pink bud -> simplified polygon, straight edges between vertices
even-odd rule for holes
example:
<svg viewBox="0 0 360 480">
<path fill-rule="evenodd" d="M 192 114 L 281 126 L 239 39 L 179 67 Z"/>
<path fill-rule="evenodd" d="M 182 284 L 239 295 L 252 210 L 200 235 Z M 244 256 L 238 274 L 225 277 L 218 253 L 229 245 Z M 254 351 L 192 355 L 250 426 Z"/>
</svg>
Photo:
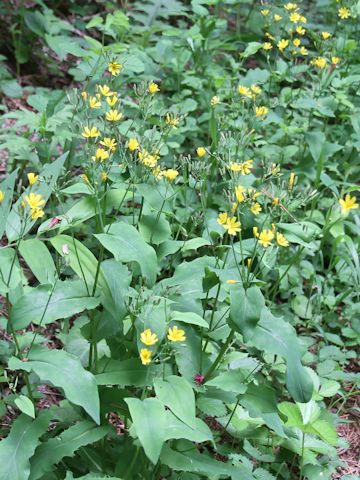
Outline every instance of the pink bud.
<svg viewBox="0 0 360 480">
<path fill-rule="evenodd" d="M 53 217 L 50 221 L 49 229 L 53 228 L 55 226 L 62 221 L 62 219 L 55 217 Z"/>
<path fill-rule="evenodd" d="M 195 381 L 196 385 L 201 385 L 205 377 L 203 375 L 197 374 L 194 378 L 194 383 Z"/>
</svg>

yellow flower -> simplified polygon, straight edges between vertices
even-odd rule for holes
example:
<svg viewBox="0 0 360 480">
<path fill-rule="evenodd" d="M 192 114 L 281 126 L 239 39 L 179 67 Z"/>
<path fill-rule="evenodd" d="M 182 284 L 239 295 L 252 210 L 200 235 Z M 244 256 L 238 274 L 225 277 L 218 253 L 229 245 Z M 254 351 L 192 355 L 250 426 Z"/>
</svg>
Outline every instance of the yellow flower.
<svg viewBox="0 0 360 480">
<path fill-rule="evenodd" d="M 180 329 L 175 325 L 173 328 L 169 328 L 167 338 L 171 341 L 175 342 L 184 341 L 186 340 L 186 338 L 184 330 Z"/>
<path fill-rule="evenodd" d="M 103 146 L 104 146 L 113 152 L 114 151 L 115 151 L 117 145 L 116 140 L 108 137 L 106 137 L 99 143 Z"/>
<path fill-rule="evenodd" d="M 4 193 L 0 190 L 0 204 L 4 201 L 4 197 L 5 197 Z"/>
<path fill-rule="evenodd" d="M 273 200 L 273 205 L 277 206 L 278 204 L 279 206 L 280 201 L 279 197 L 274 197 Z"/>
<path fill-rule="evenodd" d="M 81 174 L 80 176 L 85 183 L 90 184 L 90 182 L 88 176 L 85 174 Z"/>
<path fill-rule="evenodd" d="M 260 232 L 258 239 L 259 237 L 259 242 L 262 246 L 266 248 L 271 245 L 272 240 L 274 239 L 274 235 L 273 231 L 269 230 L 270 229 L 266 229 Z"/>
<path fill-rule="evenodd" d="M 225 282 L 230 285 L 241 283 L 237 280 L 230 279 Z"/>
<path fill-rule="evenodd" d="M 235 172 L 239 172 L 243 175 L 247 175 L 251 173 L 251 169 L 253 168 L 253 162 L 252 160 L 248 160 L 246 161 L 241 163 L 231 162 L 230 163 L 229 167 L 231 171 Z"/>
<path fill-rule="evenodd" d="M 290 14 L 289 18 L 292 23 L 299 23 L 300 19 L 301 19 L 301 15 L 297 12 L 294 12 Z"/>
<path fill-rule="evenodd" d="M 238 90 L 239 94 L 246 97 L 251 98 L 252 96 L 250 88 L 240 85 L 239 84 Z"/>
<path fill-rule="evenodd" d="M 286 3 L 288 4 L 284 5 L 284 8 L 287 10 L 296 10 L 298 7 L 296 3 Z"/>
<path fill-rule="evenodd" d="M 281 20 L 282 18 L 280 15 L 276 14 L 274 14 L 274 20 L 277 22 Z"/>
<path fill-rule="evenodd" d="M 254 95 L 257 95 L 261 93 L 262 91 L 262 89 L 257 85 L 255 84 L 251 86 L 251 90 Z"/>
<path fill-rule="evenodd" d="M 299 47 L 301 43 L 301 40 L 297 38 L 293 41 L 294 46 Z"/>
<path fill-rule="evenodd" d="M 268 32 L 267 33 L 266 31 L 265 36 L 271 40 L 275 41 L 273 40 L 275 40 L 273 36 Z"/>
<path fill-rule="evenodd" d="M 141 163 L 150 168 L 155 168 L 157 162 L 160 157 L 158 155 L 154 155 L 150 154 L 147 150 L 144 149 L 138 152 L 138 157 Z"/>
<path fill-rule="evenodd" d="M 267 16 L 270 12 L 270 10 L 268 9 L 263 9 L 265 10 L 261 10 L 260 12 L 263 16 Z"/>
<path fill-rule="evenodd" d="M 109 153 L 102 148 L 97 148 L 95 155 L 95 156 L 92 157 L 92 160 L 97 161 L 103 162 L 104 161 L 109 158 Z"/>
<path fill-rule="evenodd" d="M 203 147 L 198 147 L 196 150 L 197 155 L 198 157 L 202 157 L 206 155 L 206 149 Z"/>
<path fill-rule="evenodd" d="M 278 49 L 282 52 L 284 50 L 288 47 L 289 43 L 290 42 L 286 39 L 281 39 L 277 44 Z"/>
<path fill-rule="evenodd" d="M 145 329 L 140 335 L 140 339 L 142 343 L 148 346 L 151 346 L 158 342 L 158 338 L 156 334 L 154 333 L 152 333 L 151 329 Z"/>
<path fill-rule="evenodd" d="M 119 74 L 123 68 L 123 65 L 116 62 L 110 62 L 108 66 L 108 70 L 111 74 L 115 76 Z"/>
<path fill-rule="evenodd" d="M 276 240 L 278 245 L 283 247 L 287 247 L 289 246 L 289 242 L 284 235 L 278 232 L 276 235 Z"/>
<path fill-rule="evenodd" d="M 25 196 L 25 200 L 31 209 L 38 209 L 43 205 L 45 204 L 45 201 L 40 194 L 30 193 L 29 195 Z"/>
<path fill-rule="evenodd" d="M 81 95 L 84 101 L 86 101 L 88 96 L 87 92 L 86 91 L 82 91 L 84 92 L 81 92 Z"/>
<path fill-rule="evenodd" d="M 90 108 L 99 108 L 101 107 L 101 103 L 98 97 L 94 96 L 93 97 L 89 97 L 89 104 Z"/>
<path fill-rule="evenodd" d="M 89 127 L 85 126 L 82 135 L 84 138 L 96 138 L 100 135 L 100 131 L 96 128 L 98 127 Z"/>
<path fill-rule="evenodd" d="M 39 176 L 34 174 L 34 173 L 31 172 L 27 174 L 28 181 L 30 186 L 34 185 L 38 179 Z"/>
<path fill-rule="evenodd" d="M 300 21 L 301 23 L 305 23 L 306 25 L 307 21 L 306 17 L 301 15 L 300 17 Z"/>
<path fill-rule="evenodd" d="M 42 209 L 38 208 L 33 208 L 35 209 L 31 209 L 31 218 L 35 220 L 36 219 L 43 217 L 45 214 L 45 213 Z"/>
<path fill-rule="evenodd" d="M 118 102 L 118 98 L 117 95 L 113 95 L 112 97 L 105 97 L 107 98 L 105 100 L 107 104 L 111 107 L 112 107 Z"/>
<path fill-rule="evenodd" d="M 350 17 L 350 11 L 349 9 L 345 7 L 340 7 L 338 11 L 338 16 L 342 19 L 346 19 Z"/>
<path fill-rule="evenodd" d="M 177 170 L 173 169 L 168 169 L 162 172 L 162 176 L 166 178 L 168 181 L 172 181 L 176 179 L 176 178 L 179 174 L 179 172 Z"/>
<path fill-rule="evenodd" d="M 303 36 L 306 32 L 306 31 L 302 26 L 298 26 L 297 28 L 296 26 L 296 31 L 298 34 Z"/>
<path fill-rule="evenodd" d="M 139 143 L 137 139 L 135 138 L 130 138 L 128 142 L 128 149 L 132 152 L 138 149 L 139 147 Z"/>
<path fill-rule="evenodd" d="M 259 227 L 255 226 L 253 228 L 253 233 L 254 237 L 258 238 L 259 237 L 258 228 Z"/>
<path fill-rule="evenodd" d="M 294 184 L 295 178 L 295 174 L 293 173 L 291 173 L 289 178 L 288 189 L 290 192 L 292 189 Z"/>
<path fill-rule="evenodd" d="M 166 114 L 166 118 L 165 120 L 168 125 L 175 129 L 177 129 L 178 125 L 179 125 L 180 119 L 176 116 L 170 113 L 168 113 Z"/>
<path fill-rule="evenodd" d="M 156 83 L 152 82 L 151 82 L 148 87 L 148 92 L 153 95 L 154 94 L 160 91 L 159 87 Z"/>
<path fill-rule="evenodd" d="M 227 213 L 225 212 L 221 212 L 223 213 L 219 213 L 217 220 L 217 222 L 221 225 L 225 225 L 227 221 L 228 217 Z"/>
<path fill-rule="evenodd" d="M 268 108 L 264 106 L 257 106 L 259 107 L 255 107 L 255 111 L 256 117 L 266 116 L 268 113 Z"/>
<path fill-rule="evenodd" d="M 238 203 L 242 203 L 245 199 L 244 192 L 245 192 L 245 188 L 240 185 L 239 185 L 235 187 L 235 195 Z"/>
<path fill-rule="evenodd" d="M 332 56 L 331 59 L 332 64 L 335 65 L 339 64 L 340 60 L 340 58 L 335 56 Z"/>
<path fill-rule="evenodd" d="M 308 51 L 303 45 L 300 49 L 300 54 L 304 56 L 307 56 L 308 55 Z"/>
<path fill-rule="evenodd" d="M 331 36 L 332 35 L 328 32 L 321 32 L 321 34 L 324 40 L 326 40 L 330 38 Z"/>
<path fill-rule="evenodd" d="M 103 171 L 102 171 L 100 175 L 101 176 L 101 180 L 103 183 L 107 182 L 108 178 L 108 176 L 107 172 Z"/>
<path fill-rule="evenodd" d="M 317 57 L 311 61 L 311 64 L 315 66 L 320 69 L 324 69 L 326 67 L 327 63 L 327 62 L 326 58 L 322 57 Z"/>
<path fill-rule="evenodd" d="M 351 197 L 350 194 L 347 194 L 344 199 L 340 199 L 339 202 L 343 214 L 345 214 L 350 210 L 359 208 L 359 204 L 356 203 L 356 197 Z"/>
<path fill-rule="evenodd" d="M 123 114 L 119 112 L 115 109 L 111 109 L 106 115 L 106 120 L 114 122 L 117 121 L 121 120 L 123 118 Z"/>
<path fill-rule="evenodd" d="M 115 94 L 115 92 L 111 91 L 110 87 L 106 85 L 98 85 L 98 89 L 101 95 L 105 96 L 106 97 L 114 96 Z"/>
<path fill-rule="evenodd" d="M 268 51 L 272 49 L 273 47 L 271 43 L 270 42 L 266 42 L 264 43 L 262 48 L 266 51 Z"/>
<path fill-rule="evenodd" d="M 147 365 L 151 363 L 152 356 L 152 352 L 148 349 L 144 348 L 140 350 L 140 358 L 143 365 Z"/>
<path fill-rule="evenodd" d="M 234 216 L 230 218 L 228 217 L 226 222 L 227 223 L 222 226 L 227 230 L 228 234 L 233 236 L 236 235 L 241 229 L 241 225 L 240 221 L 238 221 L 236 216 Z"/>
<path fill-rule="evenodd" d="M 261 205 L 257 202 L 255 202 L 255 203 L 251 205 L 250 209 L 253 214 L 255 215 L 259 215 L 259 214 L 262 210 L 262 209 Z"/>
<path fill-rule="evenodd" d="M 210 101 L 211 106 L 213 106 L 213 107 L 221 103 L 220 100 L 221 99 L 217 96 L 213 96 Z"/>
</svg>

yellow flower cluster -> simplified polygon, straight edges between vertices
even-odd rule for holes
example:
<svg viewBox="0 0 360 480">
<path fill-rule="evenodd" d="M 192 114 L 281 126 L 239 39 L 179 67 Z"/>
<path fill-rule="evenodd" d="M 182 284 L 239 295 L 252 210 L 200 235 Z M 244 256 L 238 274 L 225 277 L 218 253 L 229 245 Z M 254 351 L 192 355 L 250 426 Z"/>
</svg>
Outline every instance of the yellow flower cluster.
<svg viewBox="0 0 360 480">
<path fill-rule="evenodd" d="M 176 325 L 169 328 L 167 336 L 168 340 L 174 342 L 181 342 L 186 340 L 185 330 L 179 329 Z M 143 331 L 140 335 L 140 340 L 144 345 L 148 346 L 152 346 L 156 344 L 159 340 L 157 335 L 148 328 Z M 152 359 L 153 353 L 150 349 L 146 348 L 140 348 L 140 359 L 143 365 L 147 365 L 151 363 Z"/>
<path fill-rule="evenodd" d="M 41 195 L 42 194 L 36 194 L 32 192 L 28 194 L 30 195 L 26 195 L 24 199 L 30 208 L 30 212 L 31 218 L 35 220 L 36 219 L 41 218 L 43 217 L 45 213 L 43 209 L 41 208 L 45 203 L 45 201 Z"/>
</svg>

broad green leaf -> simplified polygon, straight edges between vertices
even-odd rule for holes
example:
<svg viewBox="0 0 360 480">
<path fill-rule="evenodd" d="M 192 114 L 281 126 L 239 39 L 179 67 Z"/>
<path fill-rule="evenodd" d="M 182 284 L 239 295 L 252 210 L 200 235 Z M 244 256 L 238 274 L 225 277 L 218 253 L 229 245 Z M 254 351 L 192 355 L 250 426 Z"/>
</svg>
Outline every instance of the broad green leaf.
<svg viewBox="0 0 360 480">
<path fill-rule="evenodd" d="M 137 185 L 137 190 L 139 194 L 143 196 L 145 200 L 149 205 L 149 206 L 157 212 L 161 211 L 165 213 L 171 213 L 172 210 L 171 205 L 171 199 L 175 196 L 173 188 L 169 184 L 157 183 L 155 185 L 145 184 L 141 184 Z"/>
<path fill-rule="evenodd" d="M 193 428 L 188 425 L 177 418 L 174 414 L 167 410 L 166 415 L 165 440 L 176 439 L 186 439 L 198 443 L 209 441 L 213 441 L 213 436 L 211 431 L 204 421 L 196 418 L 194 423 Z"/>
<path fill-rule="evenodd" d="M 78 280 L 73 281 L 67 280 L 57 282 L 53 291 L 51 285 L 41 285 L 32 289 L 25 294 L 13 305 L 12 312 L 12 318 L 15 329 L 19 329 L 27 327 L 31 322 L 43 325 L 50 323 L 58 319 L 68 318 L 87 309 L 91 310 L 101 303 L 99 297 L 90 297 L 82 281 Z"/>
<path fill-rule="evenodd" d="M 200 326 L 205 328 L 208 329 L 209 327 L 208 323 L 199 315 L 193 312 L 184 312 L 172 311 L 170 316 L 170 320 L 176 322 L 181 322 Z"/>
<path fill-rule="evenodd" d="M 287 363 L 287 374 L 286 372 L 287 386 L 289 392 L 295 401 L 305 403 L 311 399 L 313 391 L 313 385 L 310 377 L 304 368 L 301 363 L 302 350 L 293 327 L 281 318 L 274 317 L 267 308 L 263 308 L 260 321 L 255 328 L 254 334 L 251 339 L 251 344 L 257 348 L 273 355 L 279 355 L 284 358 Z"/>
<path fill-rule="evenodd" d="M 145 241 L 135 227 L 121 222 L 111 226 L 108 233 L 94 235 L 104 247 L 112 253 L 117 261 L 121 261 L 125 263 L 130 262 L 134 262 L 138 263 L 143 276 L 146 278 L 148 286 L 151 287 L 155 282 L 157 274 L 157 258 L 154 249 L 149 245 Z"/>
<path fill-rule="evenodd" d="M 98 385 L 108 385 L 131 386 L 140 387 L 152 385 L 154 379 L 162 368 L 160 365 L 155 365 L 143 366 L 139 358 L 132 358 L 125 360 L 113 360 L 107 361 L 104 371 L 96 375 L 96 381 Z"/>
<path fill-rule="evenodd" d="M 170 239 L 171 233 L 170 223 L 166 219 L 164 213 L 159 216 L 155 213 L 147 214 L 148 215 L 143 214 L 140 221 L 138 225 L 139 230 L 142 236 L 146 242 L 158 245 L 166 240 Z"/>
<path fill-rule="evenodd" d="M 131 417 L 138 437 L 147 457 L 148 457 L 153 464 L 156 464 L 160 455 L 162 447 L 166 439 L 166 411 L 162 403 L 157 398 L 149 398 L 142 401 L 136 398 L 126 398 L 125 400 L 128 405 Z"/>
<path fill-rule="evenodd" d="M 105 426 L 99 427 L 91 421 L 82 421 L 72 426 L 57 436 L 38 446 L 31 460 L 31 471 L 29 480 L 36 480 L 42 477 L 45 473 L 50 471 L 53 465 L 57 464 L 65 457 L 69 457 L 74 455 L 75 451 L 81 447 L 98 441 L 110 432 L 109 426 Z"/>
<path fill-rule="evenodd" d="M 157 398 L 167 407 L 182 421 L 194 429 L 196 424 L 195 409 L 195 399 L 192 387 L 186 379 L 182 377 L 173 375 L 167 377 L 163 380 L 159 379 L 155 381 L 154 386 Z"/>
<path fill-rule="evenodd" d="M 17 170 L 13 171 L 4 181 L 0 183 L 0 190 L 4 196 L 3 200 L 0 204 L 0 239 L 3 236 L 5 229 L 6 222 L 11 209 L 14 188 L 15 182 L 17 175 Z"/>
<path fill-rule="evenodd" d="M 32 418 L 35 418 L 35 408 L 33 402 L 27 397 L 23 395 L 21 395 L 17 398 L 16 398 L 14 402 L 19 409 L 25 414 Z"/>
<path fill-rule="evenodd" d="M 212 386 L 225 391 L 233 392 L 239 394 L 244 394 L 247 388 L 246 385 L 242 383 L 245 377 L 241 371 L 237 370 L 232 370 L 228 371 L 222 372 L 214 378 L 206 382 L 207 386 Z"/>
<path fill-rule="evenodd" d="M 2 247 L 0 250 L 0 294 L 5 296 L 6 293 L 9 293 L 10 301 L 13 303 L 17 301 L 23 295 L 23 289 L 22 285 L 24 280 L 23 273 L 18 260 L 15 249 L 6 247 Z"/>
<path fill-rule="evenodd" d="M 18 200 L 13 206 L 6 223 L 6 235 L 9 241 L 12 242 L 18 239 L 21 235 L 25 235 L 32 227 L 35 224 L 36 220 L 32 220 L 28 221 L 25 227 L 22 224 L 22 218 L 19 214 L 21 204 L 25 201 L 25 196 L 29 194 L 30 190 L 35 193 L 41 194 L 46 203 L 52 193 L 56 182 L 59 176 L 68 153 L 65 153 L 54 162 L 46 164 L 43 169 L 39 174 L 40 178 L 35 185 L 27 188 Z"/>
<path fill-rule="evenodd" d="M 247 341 L 251 338 L 260 319 L 262 310 L 265 305 L 265 300 L 260 289 L 256 286 L 245 289 L 239 284 L 232 286 L 230 293 L 231 298 L 230 315 L 230 323 L 233 328 L 243 335 L 245 341 Z"/>
<path fill-rule="evenodd" d="M 287 418 L 285 425 L 299 428 L 303 427 L 303 419 L 298 405 L 293 403 L 287 402 L 282 402 L 278 407 L 279 411 Z"/>
<path fill-rule="evenodd" d="M 55 282 L 56 272 L 56 268 L 51 255 L 44 243 L 38 239 L 34 238 L 32 239 L 24 240 L 20 243 L 19 248 L 20 253 L 35 276 L 40 283 L 47 284 L 52 284 Z"/>
<path fill-rule="evenodd" d="M 25 362 L 13 357 L 9 361 L 9 368 L 12 370 L 24 370 L 28 372 L 34 371 L 43 382 L 49 382 L 56 387 L 63 388 L 66 397 L 70 402 L 83 407 L 88 414 L 93 418 L 96 423 L 100 422 L 99 411 L 99 397 L 95 377 L 83 368 L 78 358 L 62 350 L 48 350 L 50 349 L 34 344 L 28 355 L 28 361 Z"/>
<path fill-rule="evenodd" d="M 28 480 L 30 472 L 30 463 L 29 459 L 33 456 L 35 450 L 39 442 L 39 437 L 45 433 L 48 427 L 51 417 L 50 412 L 43 412 L 34 420 L 24 414 L 20 415 L 14 422 L 8 436 L 0 442 L 0 480 Z"/>
<path fill-rule="evenodd" d="M 263 44 L 258 42 L 249 42 L 244 52 L 241 53 L 241 57 L 246 58 L 247 58 L 252 55 L 262 48 Z"/>
</svg>

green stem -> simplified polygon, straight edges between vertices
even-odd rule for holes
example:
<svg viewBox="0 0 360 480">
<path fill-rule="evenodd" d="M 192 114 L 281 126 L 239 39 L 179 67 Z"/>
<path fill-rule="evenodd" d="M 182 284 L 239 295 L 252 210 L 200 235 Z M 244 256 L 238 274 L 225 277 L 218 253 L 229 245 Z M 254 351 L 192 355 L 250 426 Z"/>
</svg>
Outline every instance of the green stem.
<svg viewBox="0 0 360 480">
<path fill-rule="evenodd" d="M 203 383 L 207 383 L 206 382 L 210 377 L 217 367 L 223 358 L 234 336 L 235 332 L 232 328 L 231 330 L 226 341 L 221 348 L 217 357 L 212 365 L 209 369 L 204 378 Z"/>
</svg>

